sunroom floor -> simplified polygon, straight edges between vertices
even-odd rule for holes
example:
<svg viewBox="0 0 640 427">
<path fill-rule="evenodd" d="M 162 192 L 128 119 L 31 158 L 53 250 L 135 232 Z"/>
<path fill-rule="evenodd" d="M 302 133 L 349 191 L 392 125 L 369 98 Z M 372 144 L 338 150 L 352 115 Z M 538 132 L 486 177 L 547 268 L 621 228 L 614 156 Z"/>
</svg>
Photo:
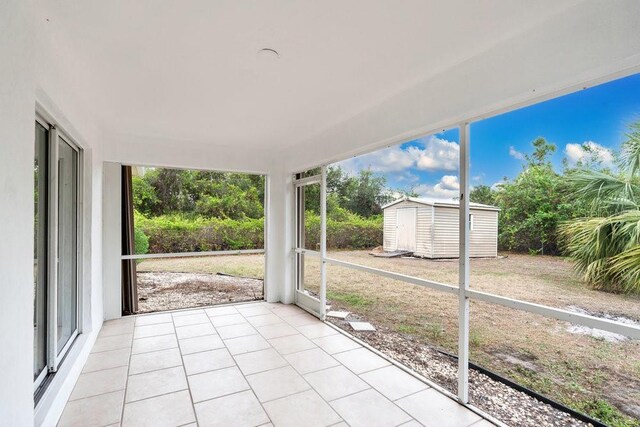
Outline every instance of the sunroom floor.
<svg viewBox="0 0 640 427">
<path fill-rule="evenodd" d="M 338 331 L 295 306 L 260 302 L 135 316 L 105 322 L 86 364 L 65 407 L 59 426 L 257 426 L 264 425 L 287 426 L 396 426 L 400 425 L 451 426 L 488 426 L 492 424 Z"/>
</svg>

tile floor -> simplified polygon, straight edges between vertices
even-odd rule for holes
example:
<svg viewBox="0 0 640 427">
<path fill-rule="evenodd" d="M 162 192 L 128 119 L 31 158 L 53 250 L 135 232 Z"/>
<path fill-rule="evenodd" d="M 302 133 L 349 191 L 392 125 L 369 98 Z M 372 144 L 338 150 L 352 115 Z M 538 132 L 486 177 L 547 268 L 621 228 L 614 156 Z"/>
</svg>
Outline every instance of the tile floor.
<svg viewBox="0 0 640 427">
<path fill-rule="evenodd" d="M 87 362 L 66 405 L 58 426 L 259 426 L 264 425 L 287 426 L 470 426 L 479 427 L 491 424 L 337 331 L 292 305 L 252 303 L 131 317 L 105 322 Z"/>
</svg>

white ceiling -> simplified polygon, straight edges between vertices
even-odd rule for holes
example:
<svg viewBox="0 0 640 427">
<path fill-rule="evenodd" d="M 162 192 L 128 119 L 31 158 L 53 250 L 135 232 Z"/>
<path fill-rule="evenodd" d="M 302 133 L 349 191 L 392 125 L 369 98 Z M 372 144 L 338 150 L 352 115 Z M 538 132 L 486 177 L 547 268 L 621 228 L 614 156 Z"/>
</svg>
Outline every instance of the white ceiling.
<svg viewBox="0 0 640 427">
<path fill-rule="evenodd" d="M 40 37 L 51 39 L 61 58 L 73 58 L 68 67 L 81 66 L 87 78 L 78 84 L 78 90 L 92 91 L 92 111 L 106 129 L 114 133 L 185 141 L 194 144 L 211 144 L 261 149 L 281 149 L 309 139 L 417 84 L 453 69 L 463 61 L 479 55 L 500 43 L 526 33 L 580 1 L 576 0 L 401 0 L 246 1 L 234 0 L 40 0 L 37 26 Z M 255 52 L 264 47 L 276 49 L 281 55 L 277 61 L 261 61 Z"/>
</svg>

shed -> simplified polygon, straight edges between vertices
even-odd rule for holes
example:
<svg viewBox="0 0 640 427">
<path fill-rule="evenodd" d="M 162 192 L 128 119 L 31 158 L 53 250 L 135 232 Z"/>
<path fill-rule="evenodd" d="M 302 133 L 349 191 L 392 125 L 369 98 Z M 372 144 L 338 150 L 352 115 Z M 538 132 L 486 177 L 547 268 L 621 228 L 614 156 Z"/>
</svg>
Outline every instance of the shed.
<svg viewBox="0 0 640 427">
<path fill-rule="evenodd" d="M 408 197 L 403 197 L 382 207 L 384 215 L 383 248 L 385 252 L 406 251 L 412 252 L 415 256 L 427 258 L 457 258 L 459 254 L 459 203 L 455 201 L 439 201 Z M 498 218 L 499 208 L 493 206 L 476 203 L 470 203 L 470 257 L 497 257 Z"/>
</svg>

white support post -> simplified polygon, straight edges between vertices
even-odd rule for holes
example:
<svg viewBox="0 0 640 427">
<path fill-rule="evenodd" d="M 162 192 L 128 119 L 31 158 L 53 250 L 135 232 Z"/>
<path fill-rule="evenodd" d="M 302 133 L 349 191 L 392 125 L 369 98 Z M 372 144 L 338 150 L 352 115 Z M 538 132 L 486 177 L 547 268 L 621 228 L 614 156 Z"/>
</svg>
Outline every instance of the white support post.
<svg viewBox="0 0 640 427">
<path fill-rule="evenodd" d="M 468 377 L 469 355 L 469 299 L 467 295 L 469 288 L 470 267 L 469 260 L 469 165 L 470 161 L 469 150 L 469 126 L 467 122 L 459 126 L 460 142 L 459 175 L 459 285 L 458 293 L 459 297 L 459 312 L 458 373 L 458 388 L 457 392 L 459 401 L 464 404 L 468 403 Z"/>
<path fill-rule="evenodd" d="M 321 170 L 320 203 L 321 225 L 320 246 L 321 258 L 320 273 L 321 277 L 320 292 L 320 316 L 321 320 L 325 320 L 326 314 L 326 260 L 327 256 L 326 249 L 326 166 L 322 166 Z"/>
</svg>

